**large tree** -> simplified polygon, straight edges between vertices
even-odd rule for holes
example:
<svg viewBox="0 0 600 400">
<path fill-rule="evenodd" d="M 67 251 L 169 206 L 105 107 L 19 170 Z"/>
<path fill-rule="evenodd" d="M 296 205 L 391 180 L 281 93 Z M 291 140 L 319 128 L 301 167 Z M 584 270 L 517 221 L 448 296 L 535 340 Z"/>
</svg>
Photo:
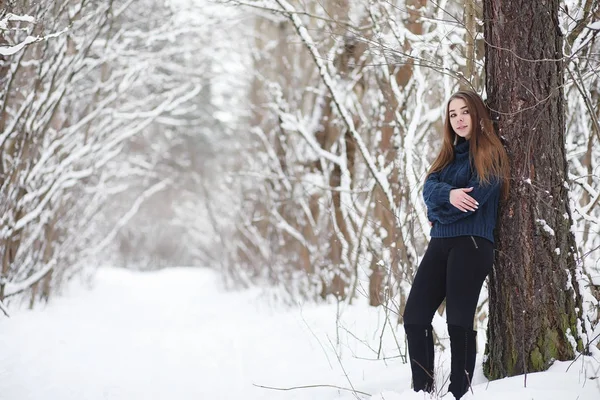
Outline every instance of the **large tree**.
<svg viewBox="0 0 600 400">
<path fill-rule="evenodd" d="M 511 161 L 512 173 L 510 197 L 501 209 L 498 234 L 498 249 L 489 287 L 490 301 L 486 373 L 490 379 L 544 370 L 554 361 L 574 358 L 574 345 L 581 349 L 579 315 L 583 309 L 578 283 L 577 256 L 568 197 L 569 188 L 565 152 L 565 127 L 563 82 L 564 70 L 562 36 L 558 20 L 559 0 L 534 1 L 526 0 L 484 0 L 486 55 L 486 82 L 489 105 L 499 133 L 506 146 Z"/>
</svg>

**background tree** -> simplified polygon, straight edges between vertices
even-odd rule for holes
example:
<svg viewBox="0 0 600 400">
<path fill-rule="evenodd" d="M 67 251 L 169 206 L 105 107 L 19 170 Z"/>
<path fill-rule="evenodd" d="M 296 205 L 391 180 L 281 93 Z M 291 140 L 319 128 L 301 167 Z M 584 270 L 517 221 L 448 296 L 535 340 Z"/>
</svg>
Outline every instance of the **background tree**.
<svg viewBox="0 0 600 400">
<path fill-rule="evenodd" d="M 109 231 L 111 240 L 103 240 L 113 256 L 107 262 L 124 267 L 147 270 L 176 265 L 220 265 L 225 247 L 213 245 L 219 235 L 213 231 L 205 199 L 211 198 L 209 209 L 220 212 L 236 202 L 237 196 L 227 195 L 228 190 L 217 186 L 226 184 L 215 177 L 225 177 L 223 171 L 230 161 L 236 145 L 231 139 L 243 140 L 243 135 L 236 135 L 238 117 L 243 114 L 244 84 L 236 71 L 245 70 L 247 54 L 228 54 L 228 63 L 223 62 L 225 51 L 243 30 L 229 30 L 224 27 L 238 20 L 234 10 L 225 17 L 218 15 L 221 6 L 204 3 L 201 11 L 190 12 L 185 0 L 172 6 L 163 1 L 144 0 L 145 7 L 129 7 L 113 24 L 113 29 L 119 32 L 120 40 L 111 44 L 111 52 L 117 55 L 110 67 L 118 71 L 128 71 L 133 65 L 136 69 L 135 84 L 122 100 L 116 113 L 120 118 L 138 122 L 138 133 L 127 140 L 122 152 L 110 163 L 110 170 L 122 170 L 114 184 L 124 189 L 108 199 L 102 213 L 104 231 Z M 151 194 L 133 210 L 132 205 L 149 190 Z M 99 255 L 107 250 L 99 247 Z M 158 11 L 164 18 L 155 18 Z M 122 215 L 130 215 L 125 221 Z"/>
<path fill-rule="evenodd" d="M 241 80 L 245 54 L 224 56 L 242 30 L 214 29 L 226 26 L 237 13 L 229 11 L 224 19 L 222 6 L 213 4 L 191 14 L 187 12 L 192 1 L 169 2 L 150 0 L 67 0 L 62 2 L 13 0 L 0 9 L 0 219 L 0 301 L 28 300 L 31 306 L 60 289 L 62 283 L 76 275 L 91 276 L 97 265 L 118 265 L 130 268 L 150 269 L 173 265 L 226 265 L 226 246 L 215 246 L 213 237 L 228 224 L 224 220 L 239 198 L 228 193 L 226 181 L 218 179 L 232 160 L 237 143 L 230 141 L 238 129 L 238 119 L 244 112 L 246 78 Z"/>
<path fill-rule="evenodd" d="M 109 105 L 120 93 L 115 81 L 102 74 L 102 60 L 95 51 L 99 36 L 105 33 L 111 16 L 119 13 L 113 10 L 113 2 L 73 1 L 57 6 L 41 2 L 34 3 L 16 0 L 11 2 L 12 13 L 6 14 L 1 23 L 5 74 L 0 91 L 0 119 L 3 125 L 0 141 L 0 219 L 3 228 L 0 237 L 1 270 L 0 299 L 28 293 L 31 305 L 39 298 L 45 298 L 68 277 L 78 257 L 88 246 L 93 226 L 90 222 L 98 208 L 95 174 L 118 148 L 120 141 L 109 121 Z M 70 236 L 71 231 L 79 232 L 77 236 Z M 120 89 L 127 90 L 125 83 Z"/>
</svg>

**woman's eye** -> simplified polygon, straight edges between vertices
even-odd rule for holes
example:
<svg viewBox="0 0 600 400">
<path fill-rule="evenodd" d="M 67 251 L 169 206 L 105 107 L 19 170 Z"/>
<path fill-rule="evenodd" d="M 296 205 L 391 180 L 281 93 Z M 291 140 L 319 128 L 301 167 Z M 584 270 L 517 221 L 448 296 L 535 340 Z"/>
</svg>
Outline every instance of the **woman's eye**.
<svg viewBox="0 0 600 400">
<path fill-rule="evenodd" d="M 453 118 L 457 115 L 455 114 L 450 114 L 450 117 Z"/>
</svg>

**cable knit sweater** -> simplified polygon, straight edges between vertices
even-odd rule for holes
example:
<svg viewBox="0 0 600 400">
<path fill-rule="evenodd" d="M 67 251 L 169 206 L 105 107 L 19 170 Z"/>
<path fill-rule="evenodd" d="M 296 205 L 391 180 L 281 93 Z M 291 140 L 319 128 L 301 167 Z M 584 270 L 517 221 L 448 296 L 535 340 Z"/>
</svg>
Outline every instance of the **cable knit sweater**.
<svg viewBox="0 0 600 400">
<path fill-rule="evenodd" d="M 430 174 L 427 178 L 423 190 L 423 196 L 427 208 L 428 218 L 433 224 L 430 235 L 436 237 L 477 236 L 482 237 L 494 242 L 494 229 L 496 225 L 498 204 L 500 196 L 501 180 L 496 177 L 491 177 L 489 185 L 480 185 L 478 176 L 475 170 L 471 165 L 469 154 L 469 140 L 460 140 L 454 147 L 454 161 L 441 171 Z M 469 188 L 473 187 L 472 191 L 467 193 L 479 203 L 478 209 L 474 211 L 463 212 L 451 204 L 449 200 L 450 190 L 457 188 Z"/>
</svg>

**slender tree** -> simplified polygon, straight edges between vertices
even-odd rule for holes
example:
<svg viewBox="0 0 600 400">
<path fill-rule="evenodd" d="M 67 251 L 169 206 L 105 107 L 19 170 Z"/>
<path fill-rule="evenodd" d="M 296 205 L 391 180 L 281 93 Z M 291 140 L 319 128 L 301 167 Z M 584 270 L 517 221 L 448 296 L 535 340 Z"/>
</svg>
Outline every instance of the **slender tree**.
<svg viewBox="0 0 600 400">
<path fill-rule="evenodd" d="M 497 378 L 547 369 L 553 360 L 573 359 L 575 350 L 582 350 L 580 315 L 582 303 L 578 282 L 579 270 L 568 197 L 569 186 L 565 153 L 565 127 L 564 70 L 562 34 L 558 22 L 559 0 L 536 1 L 522 0 L 484 0 L 486 54 L 486 83 L 489 105 L 500 135 L 508 151 L 512 166 L 511 195 L 500 211 L 497 255 L 489 286 L 490 304 L 487 353 L 488 357 L 484 369 L 488 377 Z"/>
</svg>

